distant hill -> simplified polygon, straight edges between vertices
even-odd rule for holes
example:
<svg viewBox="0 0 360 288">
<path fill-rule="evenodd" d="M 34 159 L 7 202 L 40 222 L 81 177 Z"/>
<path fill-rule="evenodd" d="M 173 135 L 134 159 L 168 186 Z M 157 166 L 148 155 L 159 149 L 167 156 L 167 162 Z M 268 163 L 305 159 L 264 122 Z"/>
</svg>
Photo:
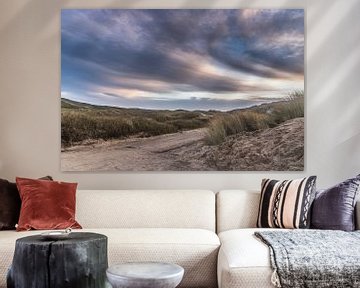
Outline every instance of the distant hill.
<svg viewBox="0 0 360 288">
<path fill-rule="evenodd" d="M 170 113 L 174 112 L 179 113 L 205 113 L 211 115 L 218 113 L 220 112 L 218 111 L 214 111 L 196 110 L 192 111 L 181 109 L 171 110 L 163 109 L 157 110 L 153 109 L 135 108 L 129 108 L 112 106 L 104 105 L 98 105 L 80 102 L 64 98 L 61 98 L 61 108 L 68 109 L 89 109 L 98 110 L 105 111 L 103 110 L 114 111 L 120 111 L 125 112 L 125 111 L 137 113 L 141 112 L 146 113 L 168 112 Z"/>
<path fill-rule="evenodd" d="M 64 108 L 72 109 L 85 108 L 92 108 L 93 105 L 85 103 L 83 103 L 79 102 L 64 98 L 61 98 L 61 107 Z"/>
<path fill-rule="evenodd" d="M 65 98 L 61 98 L 61 107 L 69 109 L 87 109 L 108 110 L 106 109 L 115 110 L 119 110 L 124 111 L 124 110 L 137 112 L 141 111 L 145 111 L 150 113 L 156 111 L 182 112 L 187 112 L 202 113 L 210 115 L 213 115 L 221 113 L 225 114 L 240 111 L 244 111 L 248 110 L 253 111 L 255 110 L 262 113 L 277 106 L 282 103 L 286 103 L 286 101 L 284 100 L 275 101 L 270 103 L 263 103 L 259 105 L 255 105 L 248 107 L 244 108 L 240 108 L 227 111 L 209 110 L 186 110 L 182 109 L 170 110 L 164 109 L 156 110 L 152 109 L 134 108 L 129 108 L 112 106 L 104 105 L 98 105 L 81 102 L 79 102 Z"/>
</svg>

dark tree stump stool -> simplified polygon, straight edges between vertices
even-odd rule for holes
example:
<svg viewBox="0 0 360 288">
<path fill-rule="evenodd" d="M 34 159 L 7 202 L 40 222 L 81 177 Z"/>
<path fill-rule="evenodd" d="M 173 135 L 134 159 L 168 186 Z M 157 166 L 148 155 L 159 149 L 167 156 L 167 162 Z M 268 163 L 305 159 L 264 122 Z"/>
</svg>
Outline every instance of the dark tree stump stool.
<svg viewBox="0 0 360 288">
<path fill-rule="evenodd" d="M 79 232 L 81 233 L 71 233 L 67 239 L 59 240 L 44 240 L 41 235 L 32 236 L 21 238 L 16 241 L 15 251 L 12 265 L 8 275 L 7 288 L 101 288 L 106 286 L 106 270 L 108 266 L 107 253 L 107 236 L 94 233 Z"/>
</svg>

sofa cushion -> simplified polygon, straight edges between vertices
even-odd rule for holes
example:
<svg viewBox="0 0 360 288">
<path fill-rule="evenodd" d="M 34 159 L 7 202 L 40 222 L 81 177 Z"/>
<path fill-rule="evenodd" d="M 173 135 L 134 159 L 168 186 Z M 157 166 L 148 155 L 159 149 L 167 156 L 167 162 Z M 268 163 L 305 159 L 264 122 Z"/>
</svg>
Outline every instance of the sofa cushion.
<svg viewBox="0 0 360 288">
<path fill-rule="evenodd" d="M 255 287 L 271 288 L 275 287 L 271 283 L 272 270 L 270 264 L 270 257 L 269 248 L 260 240 L 254 236 L 254 231 L 269 230 L 271 229 L 257 228 L 251 229 L 242 229 L 230 230 L 220 233 L 219 236 L 221 243 L 218 260 L 218 280 L 219 288 L 229 288 L 246 287 L 250 288 Z"/>
<path fill-rule="evenodd" d="M 12 183 L 4 179 L 0 179 L 0 230 L 13 230 L 18 221 L 20 211 L 21 203 L 20 197 L 15 183 Z"/>
<path fill-rule="evenodd" d="M 281 181 L 268 179 L 263 179 L 261 186 L 261 194 L 258 218 L 257 227 L 270 228 L 306 228 L 310 227 L 310 207 L 315 195 L 315 191 L 316 176 L 311 176 L 305 178 Z"/>
<path fill-rule="evenodd" d="M 255 228 L 256 226 L 257 217 L 259 204 L 260 194 L 258 191 L 239 190 L 222 190 L 216 194 L 217 218 L 217 233 L 229 230 L 243 228 Z"/>
<path fill-rule="evenodd" d="M 312 207 L 312 212 L 311 225 L 313 229 L 319 229 L 353 231 L 355 228 L 355 207 L 357 195 L 359 193 L 360 179 L 360 173 L 358 176 L 346 180 L 327 189 L 317 191 Z"/>
<path fill-rule="evenodd" d="M 175 263 L 185 268 L 184 278 L 179 287 L 216 287 L 216 267 L 218 251 L 220 244 L 219 239 L 214 232 L 208 230 L 198 229 L 146 228 L 140 229 L 83 229 L 78 231 L 101 233 L 108 237 L 108 253 L 109 265 L 113 265 L 117 263 L 141 261 L 161 261 Z M 15 242 L 17 238 L 38 234 L 45 231 L 28 231 L 24 232 L 6 231 L 0 231 L 0 261 L 0 287 L 6 287 L 5 282 L 6 272 L 11 263 L 15 246 Z"/>
<path fill-rule="evenodd" d="M 214 192 L 207 190 L 101 190 L 78 190 L 76 195 L 77 197 L 76 218 L 84 228 L 192 228 L 207 229 L 215 232 L 215 196 Z"/>
<path fill-rule="evenodd" d="M 19 231 L 35 229 L 35 230 L 48 229 L 82 228 L 75 220 L 75 206 L 76 208 L 75 198 L 77 183 L 69 183 L 45 180 L 39 180 L 17 177 L 16 182 L 22 202 L 17 230 Z"/>
</svg>

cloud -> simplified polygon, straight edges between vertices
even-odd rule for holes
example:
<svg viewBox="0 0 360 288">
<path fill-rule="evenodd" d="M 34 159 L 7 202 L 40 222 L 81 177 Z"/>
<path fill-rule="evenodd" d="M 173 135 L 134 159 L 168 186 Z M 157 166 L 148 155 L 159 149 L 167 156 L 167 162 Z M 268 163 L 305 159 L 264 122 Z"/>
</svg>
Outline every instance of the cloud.
<svg viewBox="0 0 360 288">
<path fill-rule="evenodd" d="M 92 89 L 120 88 L 162 93 L 200 91 L 219 94 L 260 91 L 271 89 L 263 84 L 262 78 L 287 79 L 299 79 L 303 78 L 304 62 L 304 35 L 303 10 L 238 10 L 234 9 L 228 10 L 215 9 L 199 10 L 155 10 L 108 9 L 100 10 L 67 10 L 62 10 L 61 48 L 62 58 L 62 89 L 85 91 Z M 259 81 L 248 81 L 249 77 Z"/>
</svg>

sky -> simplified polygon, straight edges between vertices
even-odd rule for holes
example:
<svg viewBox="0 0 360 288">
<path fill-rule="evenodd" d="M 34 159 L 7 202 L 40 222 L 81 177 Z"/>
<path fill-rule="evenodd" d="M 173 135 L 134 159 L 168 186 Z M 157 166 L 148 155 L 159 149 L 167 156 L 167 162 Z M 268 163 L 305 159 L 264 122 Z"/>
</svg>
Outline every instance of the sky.
<svg viewBox="0 0 360 288">
<path fill-rule="evenodd" d="M 197 10 L 165 9 L 161 10 L 109 9 L 63 9 L 61 15 L 61 97 L 85 103 L 132 108 L 156 109 L 217 110 L 227 111 L 279 100 L 293 90 L 304 89 L 304 9 L 261 9 L 213 9 Z"/>
</svg>

